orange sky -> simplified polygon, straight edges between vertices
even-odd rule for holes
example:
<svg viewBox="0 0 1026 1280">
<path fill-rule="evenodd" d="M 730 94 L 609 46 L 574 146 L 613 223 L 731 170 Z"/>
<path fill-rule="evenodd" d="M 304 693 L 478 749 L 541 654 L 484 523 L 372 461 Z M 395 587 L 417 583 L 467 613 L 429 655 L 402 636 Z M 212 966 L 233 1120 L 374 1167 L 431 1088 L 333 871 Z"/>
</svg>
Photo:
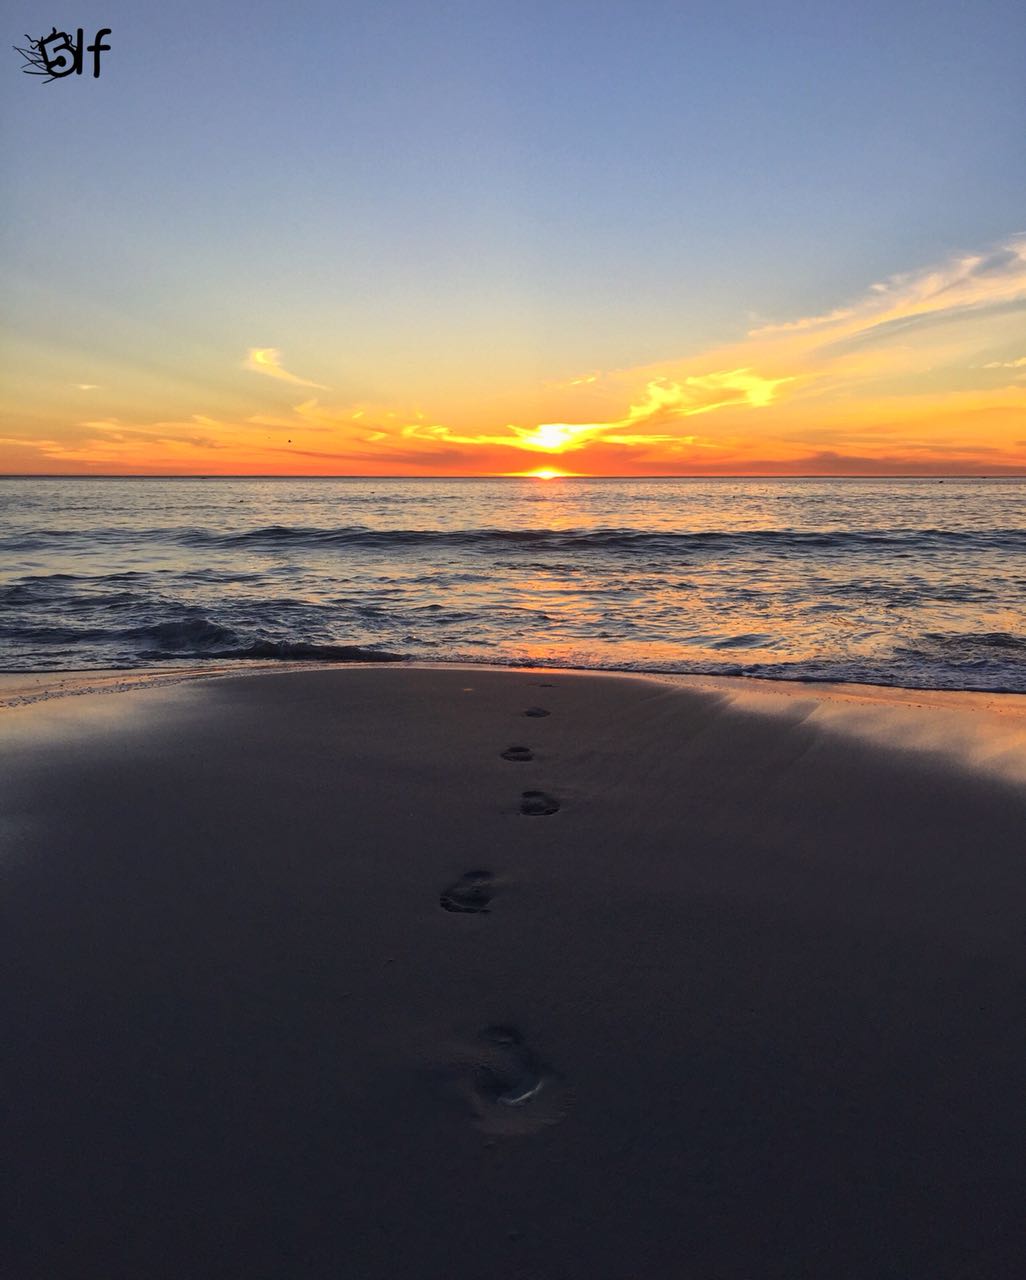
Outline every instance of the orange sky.
<svg viewBox="0 0 1026 1280">
<path fill-rule="evenodd" d="M 875 283 L 827 314 L 752 325 L 735 342 L 632 368 L 567 370 L 561 379 L 532 381 L 500 362 L 469 361 L 465 378 L 427 371 L 391 399 L 355 400 L 334 390 L 351 374 L 341 353 L 334 368 L 303 369 L 303 333 L 253 334 L 253 344 L 210 374 L 208 352 L 202 378 L 174 342 L 151 364 L 48 350 L 44 342 L 16 344 L 0 444 L 0 470 L 10 473 L 468 475 L 522 474 L 547 468 L 570 474 L 1026 474 L 1026 235 L 996 247 Z"/>
</svg>

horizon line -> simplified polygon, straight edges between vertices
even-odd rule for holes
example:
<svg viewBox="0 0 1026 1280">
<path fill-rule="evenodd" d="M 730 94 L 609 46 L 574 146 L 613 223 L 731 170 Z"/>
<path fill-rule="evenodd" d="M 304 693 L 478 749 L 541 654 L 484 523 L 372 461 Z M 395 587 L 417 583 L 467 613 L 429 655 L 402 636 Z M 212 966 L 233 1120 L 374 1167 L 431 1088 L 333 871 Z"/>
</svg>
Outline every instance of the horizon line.
<svg viewBox="0 0 1026 1280">
<path fill-rule="evenodd" d="M 17 479 L 62 479 L 231 480 L 287 479 L 292 480 L 407 480 L 418 481 L 441 480 L 536 480 L 541 482 L 586 480 L 759 480 L 794 479 L 827 480 L 870 479 L 1026 479 L 1026 467 L 1022 471 L 976 472 L 861 472 L 839 473 L 714 473 L 632 474 L 559 474 L 544 477 L 533 474 L 481 474 L 447 473 L 432 475 L 320 473 L 88 473 L 0 472 L 0 480 Z"/>
</svg>

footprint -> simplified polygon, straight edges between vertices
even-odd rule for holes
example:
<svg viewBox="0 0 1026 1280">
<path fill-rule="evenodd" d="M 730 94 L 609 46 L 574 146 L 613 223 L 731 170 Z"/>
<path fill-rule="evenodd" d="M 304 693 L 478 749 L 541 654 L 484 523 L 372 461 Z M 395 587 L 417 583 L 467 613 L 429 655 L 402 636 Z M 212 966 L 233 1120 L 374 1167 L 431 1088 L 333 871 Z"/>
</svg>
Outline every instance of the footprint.
<svg viewBox="0 0 1026 1280">
<path fill-rule="evenodd" d="M 544 1071 L 537 1059 L 525 1045 L 521 1033 L 514 1028 L 502 1026 L 484 1028 L 481 1034 L 484 1049 L 483 1060 L 476 1065 L 474 1073 L 476 1090 L 487 1100 L 503 1106 L 522 1106 L 540 1092 L 544 1082 Z"/>
<path fill-rule="evenodd" d="M 440 906 L 449 912 L 485 913 L 489 911 L 489 904 L 493 896 L 492 873 L 481 870 L 467 872 L 454 884 L 440 894 Z"/>
<path fill-rule="evenodd" d="M 527 816 L 548 816 L 557 812 L 560 808 L 560 802 L 552 796 L 540 791 L 524 791 L 522 795 L 520 810 L 521 814 Z"/>
<path fill-rule="evenodd" d="M 484 1028 L 460 1054 L 460 1060 L 455 1064 L 461 1089 L 480 1127 L 487 1132 L 510 1135 L 528 1134 L 548 1125 L 556 1124 L 565 1117 L 569 1092 L 558 1076 L 530 1049 L 519 1030 L 510 1026 L 496 1025 Z"/>
<path fill-rule="evenodd" d="M 528 717 L 545 717 L 551 714 L 549 711 L 540 707 L 531 707 L 524 711 L 523 714 Z"/>
<path fill-rule="evenodd" d="M 529 762 L 534 759 L 533 752 L 529 747 L 515 745 L 508 748 L 500 754 L 503 759 L 515 762 Z"/>
</svg>

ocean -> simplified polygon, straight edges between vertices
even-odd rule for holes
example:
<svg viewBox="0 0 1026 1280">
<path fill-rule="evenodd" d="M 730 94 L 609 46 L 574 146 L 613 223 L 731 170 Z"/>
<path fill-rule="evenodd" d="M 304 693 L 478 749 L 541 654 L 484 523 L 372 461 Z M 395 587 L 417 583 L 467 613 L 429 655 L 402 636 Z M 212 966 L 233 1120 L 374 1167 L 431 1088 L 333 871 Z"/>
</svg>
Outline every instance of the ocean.
<svg viewBox="0 0 1026 1280">
<path fill-rule="evenodd" d="M 420 660 L 850 681 L 913 687 L 1026 692 L 1026 479 L 561 479 L 25 478 L 0 478 L 0 669 L 25 672 L 259 659 L 375 660 L 391 654 Z"/>
</svg>

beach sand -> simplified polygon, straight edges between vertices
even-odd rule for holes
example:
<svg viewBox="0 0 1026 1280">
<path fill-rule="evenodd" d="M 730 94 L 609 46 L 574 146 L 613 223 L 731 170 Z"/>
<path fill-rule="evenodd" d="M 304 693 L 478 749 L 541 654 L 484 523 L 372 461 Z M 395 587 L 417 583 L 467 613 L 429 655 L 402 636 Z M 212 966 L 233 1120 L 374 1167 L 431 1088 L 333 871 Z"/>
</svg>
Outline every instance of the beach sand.
<svg viewBox="0 0 1026 1280">
<path fill-rule="evenodd" d="M 670 1276 L 698 1280 L 1006 1280 L 1023 1273 L 1024 1030 L 1023 865 L 1026 854 L 1026 698 L 521 671 L 364 667 L 168 681 L 7 677 L 0 729 L 3 1166 L 8 1189 L 0 1272 L 8 1280 L 246 1280 L 333 1276 L 356 1280 L 633 1280 Z"/>
</svg>

